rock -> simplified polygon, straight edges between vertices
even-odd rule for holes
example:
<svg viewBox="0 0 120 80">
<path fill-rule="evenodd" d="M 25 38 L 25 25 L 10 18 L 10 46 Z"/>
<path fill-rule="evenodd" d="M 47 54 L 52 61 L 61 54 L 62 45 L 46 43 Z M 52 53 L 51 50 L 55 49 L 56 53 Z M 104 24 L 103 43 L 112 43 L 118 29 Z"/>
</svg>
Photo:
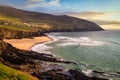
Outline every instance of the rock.
<svg viewBox="0 0 120 80">
<path fill-rule="evenodd" d="M 25 31 L 14 30 L 5 28 L 0 28 L 0 34 L 3 34 L 1 35 L 0 36 L 1 39 L 6 39 L 4 38 L 9 39 L 17 38 L 15 39 L 27 38 L 31 38 L 29 37 L 44 35 L 42 34 L 38 31 L 25 32 Z"/>
<path fill-rule="evenodd" d="M 104 74 L 105 72 L 96 71 L 92 71 L 95 73 Z"/>
<path fill-rule="evenodd" d="M 20 50 L 13 47 L 11 47 L 13 46 L 2 41 L 0 41 L 0 52 L 1 50 L 0 59 L 0 63 L 1 61 L 4 65 L 5 64 L 10 67 L 23 71 L 28 72 L 28 73 L 37 77 L 41 79 L 42 78 L 44 80 L 109 80 L 107 79 L 95 77 L 91 77 L 87 76 L 81 72 L 76 70 L 71 70 L 73 69 L 66 71 L 65 72 L 62 68 L 62 70 L 58 68 L 54 68 L 45 72 L 40 72 L 41 67 L 40 63 L 41 59 L 43 61 L 63 62 L 62 61 L 58 61 L 56 58 L 52 57 L 53 58 L 47 56 L 43 54 L 41 54 L 31 51 Z M 50 64 L 50 66 L 56 66 L 56 67 L 59 65 L 53 64 L 55 65 Z M 67 63 L 71 63 L 72 62 L 66 61 Z M 65 64 L 65 61 L 63 61 L 64 62 Z"/>
<path fill-rule="evenodd" d="M 57 71 L 57 70 L 50 70 L 46 72 L 42 72 L 42 73 L 38 74 L 39 77 L 41 77 L 43 80 L 109 80 L 104 78 L 98 78 L 98 77 L 89 77 L 89 76 L 84 75 L 84 74 L 76 70 L 68 70 L 68 71 Z M 36 76 L 37 76 L 37 75 Z"/>
<path fill-rule="evenodd" d="M 96 77 L 90 77 L 83 74 L 83 73 L 76 70 L 69 70 L 69 71 L 74 78 L 76 80 L 110 80 L 108 79 Z"/>
</svg>

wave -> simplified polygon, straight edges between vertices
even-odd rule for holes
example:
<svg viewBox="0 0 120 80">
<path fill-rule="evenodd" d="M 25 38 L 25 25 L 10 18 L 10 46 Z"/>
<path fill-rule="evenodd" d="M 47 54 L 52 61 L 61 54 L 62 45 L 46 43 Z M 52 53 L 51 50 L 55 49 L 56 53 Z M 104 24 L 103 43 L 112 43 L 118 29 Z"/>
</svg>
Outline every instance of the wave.
<svg viewBox="0 0 120 80">
<path fill-rule="evenodd" d="M 61 40 L 62 40 L 63 43 L 57 44 L 59 46 L 77 46 L 75 45 L 84 46 L 100 46 L 105 44 L 106 42 L 101 41 L 97 41 L 92 39 L 89 37 L 82 37 L 74 38 L 61 36 L 57 38 Z"/>
<path fill-rule="evenodd" d="M 115 44 L 119 45 L 120 43 L 119 41 L 106 41 L 106 42 Z"/>
<path fill-rule="evenodd" d="M 38 44 L 32 47 L 32 51 L 34 51 L 40 53 L 47 53 L 49 54 L 52 53 L 46 50 L 53 48 L 44 44 Z"/>
<path fill-rule="evenodd" d="M 31 48 L 31 50 L 36 52 L 41 53 L 51 54 L 53 52 L 47 51 L 48 50 L 54 48 L 52 47 L 47 45 L 47 44 L 52 43 L 59 40 L 58 39 L 56 36 L 52 35 L 50 35 L 46 33 L 45 35 L 46 35 L 53 40 L 48 42 L 37 44 Z M 52 54 L 54 57 L 55 55 Z"/>
<path fill-rule="evenodd" d="M 88 76 L 91 77 L 93 76 L 93 71 L 91 70 L 82 70 L 83 73 Z"/>
<path fill-rule="evenodd" d="M 44 44 L 46 44 L 54 42 L 59 40 L 57 37 L 51 34 L 46 34 L 48 33 L 44 34 L 46 35 L 50 38 L 53 40 Z"/>
</svg>

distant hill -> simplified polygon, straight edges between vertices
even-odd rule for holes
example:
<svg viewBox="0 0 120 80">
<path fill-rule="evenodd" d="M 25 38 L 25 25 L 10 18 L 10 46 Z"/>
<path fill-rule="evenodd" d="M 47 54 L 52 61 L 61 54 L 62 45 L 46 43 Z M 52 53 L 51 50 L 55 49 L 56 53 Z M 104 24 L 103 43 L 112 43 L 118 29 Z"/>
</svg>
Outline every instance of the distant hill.
<svg viewBox="0 0 120 80">
<path fill-rule="evenodd" d="M 88 21 L 86 20 L 73 17 L 68 16 L 66 15 L 58 16 L 42 13 L 36 12 L 26 11 L 18 9 L 12 7 L 4 6 L 0 6 L 0 17 L 1 15 L 8 18 L 12 18 L 11 21 L 8 22 L 7 20 L 8 23 L 12 23 L 12 20 L 14 24 L 15 20 L 18 22 L 15 24 L 20 25 L 22 25 L 22 27 L 25 26 L 29 28 L 36 29 L 44 31 L 44 30 L 49 32 L 52 31 L 61 31 L 59 32 L 64 31 L 98 31 L 103 30 L 102 28 L 93 22 Z"/>
</svg>

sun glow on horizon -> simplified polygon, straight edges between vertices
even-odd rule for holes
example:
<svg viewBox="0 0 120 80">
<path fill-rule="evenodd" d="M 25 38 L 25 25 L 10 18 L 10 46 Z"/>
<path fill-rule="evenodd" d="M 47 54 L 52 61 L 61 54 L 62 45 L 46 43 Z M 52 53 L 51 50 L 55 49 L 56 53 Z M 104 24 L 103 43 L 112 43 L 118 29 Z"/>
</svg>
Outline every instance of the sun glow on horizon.
<svg viewBox="0 0 120 80">
<path fill-rule="evenodd" d="M 102 27 L 104 29 L 120 29 L 120 25 L 100 25 L 100 27 Z"/>
<path fill-rule="evenodd" d="M 99 25 L 104 29 L 120 29 L 120 12 L 77 12 L 75 13 L 66 13 L 67 15 L 75 17 L 82 19 L 85 19 L 93 22 Z"/>
</svg>

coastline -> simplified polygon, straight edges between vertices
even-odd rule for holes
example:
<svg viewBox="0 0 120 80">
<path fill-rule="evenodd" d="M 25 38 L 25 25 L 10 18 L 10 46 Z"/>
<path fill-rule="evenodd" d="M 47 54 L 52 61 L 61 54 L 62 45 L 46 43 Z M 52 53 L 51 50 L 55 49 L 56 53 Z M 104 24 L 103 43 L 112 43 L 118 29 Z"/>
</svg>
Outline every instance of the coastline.
<svg viewBox="0 0 120 80">
<path fill-rule="evenodd" d="M 29 50 L 34 46 L 41 43 L 45 43 L 53 40 L 51 37 L 47 36 L 40 36 L 38 37 L 34 37 L 30 39 L 30 38 L 16 39 L 6 39 L 2 40 L 4 41 L 19 49 L 24 50 Z"/>
<path fill-rule="evenodd" d="M 10 44 L 14 47 L 21 50 L 25 50 L 30 51 L 32 48 L 33 47 L 36 45 L 43 44 L 52 43 L 50 42 L 57 41 L 55 39 L 50 36 L 51 35 L 46 34 L 45 36 L 33 37 L 31 39 L 29 38 L 15 39 L 6 39 L 2 40 Z M 50 56 L 50 59 L 56 59 L 53 61 L 50 60 L 46 61 L 40 61 L 43 63 L 40 63 L 41 67 L 45 68 L 40 70 L 43 71 L 41 70 L 45 71 L 49 71 L 47 70 L 50 69 L 51 70 L 56 68 L 57 69 L 64 70 L 65 69 L 64 66 L 56 64 L 58 63 L 73 64 L 77 65 L 76 64 L 76 63 L 69 61 L 64 60 L 62 59 L 58 59 L 57 56 L 56 58 L 54 54 L 42 53 L 40 54 L 46 58 L 49 58 Z M 49 61 L 52 62 L 54 63 L 49 64 Z M 40 53 L 39 51 L 38 53 Z M 49 68 L 47 68 L 48 66 Z"/>
<path fill-rule="evenodd" d="M 79 74 L 77 74 L 75 75 L 84 76 L 86 78 L 94 78 L 92 75 L 91 77 L 90 73 L 88 73 L 89 75 L 85 76 L 87 75 L 83 73 L 80 73 L 80 72 L 76 70 L 68 69 L 61 65 L 57 64 L 58 63 L 73 64 L 77 65 L 77 63 L 69 61 L 64 60 L 60 60 L 53 56 L 54 55 L 45 54 L 47 53 L 42 53 L 41 56 L 48 59 L 46 60 L 48 61 L 40 61 L 41 68 L 40 70 L 41 74 L 45 72 L 48 74 L 49 74 L 49 71 L 53 73 L 51 73 L 52 75 L 52 77 L 54 77 L 53 74 L 55 74 L 55 76 L 59 77 L 60 76 L 56 74 L 61 74 L 70 77 L 68 76 L 72 76 L 72 73 L 76 73 L 76 72 L 78 73 L 79 72 Z M 44 44 L 54 41 L 54 38 L 50 37 L 52 36 L 47 35 L 46 36 L 34 37 L 33 38 L 33 39 L 26 38 L 20 39 L 4 39 L 5 42 L 9 43 L 13 46 L 19 49 L 25 50 L 29 51 L 27 50 L 31 50 L 32 47 L 38 44 Z M 107 79 L 97 78 L 99 79 L 97 80 L 109 80 Z M 26 46 L 26 44 L 28 44 L 29 42 L 29 45 Z M 54 63 L 49 63 L 49 62 L 53 62 Z M 39 76 L 39 74 L 35 75 L 38 76 Z M 54 60 L 49 60 L 52 59 Z M 55 70 L 56 72 L 53 71 Z M 22 44 L 22 48 L 21 46 Z M 66 78 L 65 76 L 64 78 Z M 16 46 L 17 45 L 19 46 Z M 72 71 L 74 72 L 71 72 Z"/>
<path fill-rule="evenodd" d="M 14 47 L 21 50 L 33 51 L 38 53 L 42 53 L 41 54 L 46 56 L 50 56 L 57 59 L 57 61 L 54 61 L 60 63 L 58 62 L 62 63 L 60 62 L 68 64 L 72 63 L 73 64 L 77 64 L 75 62 L 67 61 L 61 58 L 57 58 L 56 55 L 44 52 L 43 53 L 38 51 L 38 52 L 31 49 L 34 47 L 34 46 L 44 44 L 50 43 L 55 41 L 57 40 L 48 34 L 45 34 L 45 36 L 41 36 L 29 38 L 15 39 L 6 39 L 2 40 L 10 44 Z"/>
</svg>

